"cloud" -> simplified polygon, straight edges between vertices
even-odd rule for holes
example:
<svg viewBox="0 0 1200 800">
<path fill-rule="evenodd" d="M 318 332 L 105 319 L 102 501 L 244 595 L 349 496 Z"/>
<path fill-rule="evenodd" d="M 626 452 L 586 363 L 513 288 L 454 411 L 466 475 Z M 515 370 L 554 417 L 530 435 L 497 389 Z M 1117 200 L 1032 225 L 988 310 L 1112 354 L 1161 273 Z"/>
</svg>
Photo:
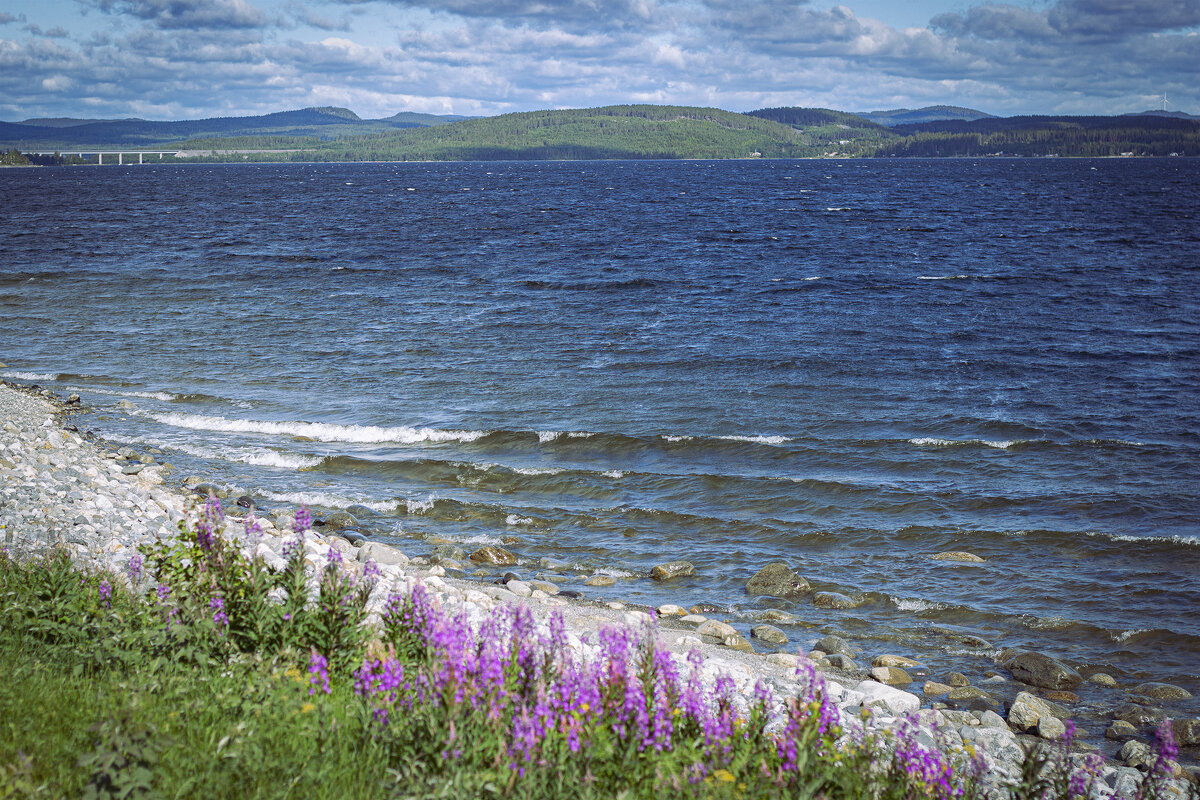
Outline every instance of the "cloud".
<svg viewBox="0 0 1200 800">
<path fill-rule="evenodd" d="M 4 12 L 0 12 L 0 25 L 5 25 L 14 22 L 25 22 L 26 18 L 25 14 L 14 15 Z"/>
<path fill-rule="evenodd" d="M 1047 14 L 1048 23 L 1065 36 L 1098 37 L 1108 39 L 1121 39 L 1140 34 L 1184 29 L 1200 25 L 1200 4 L 1193 0 L 1144 0 L 1132 2 L 1128 0 L 1060 0 Z"/>
<path fill-rule="evenodd" d="M 470 19 L 490 19 L 512 24 L 528 24 L 540 27 L 564 27 L 577 30 L 583 27 L 619 28 L 636 26 L 644 28 L 653 24 L 660 15 L 660 11 L 654 0 L 520 0 L 385 0 L 391 4 L 400 8 L 419 9 Z M 341 0 L 351 4 L 364 0 Z"/>
<path fill-rule="evenodd" d="M 268 21 L 264 13 L 244 0 L 96 0 L 95 6 L 106 13 L 129 16 L 149 22 L 160 28 L 169 30 L 202 29 L 242 29 L 263 27 Z"/>
</svg>

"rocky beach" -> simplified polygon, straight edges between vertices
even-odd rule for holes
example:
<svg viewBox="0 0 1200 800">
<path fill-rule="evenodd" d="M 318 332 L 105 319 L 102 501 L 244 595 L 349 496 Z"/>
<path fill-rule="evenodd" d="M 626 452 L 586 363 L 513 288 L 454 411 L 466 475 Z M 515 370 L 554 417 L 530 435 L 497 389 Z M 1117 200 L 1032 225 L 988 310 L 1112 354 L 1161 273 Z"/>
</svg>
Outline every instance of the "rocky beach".
<svg viewBox="0 0 1200 800">
<path fill-rule="evenodd" d="M 1105 731 L 1075 738 L 1075 752 L 1107 755 L 1098 793 L 1131 797 L 1155 758 L 1149 744 L 1151 733 L 1164 717 L 1172 717 L 1182 765 L 1167 794 L 1184 797 L 1188 776 L 1196 778 L 1200 720 L 1186 712 L 1193 695 L 1187 687 L 1161 682 L 1123 683 L 1120 672 L 1097 665 L 1069 665 L 1051 655 L 1025 650 L 997 650 L 994 667 L 978 677 L 939 670 L 894 653 L 864 653 L 849 636 L 827 635 L 807 654 L 823 673 L 828 698 L 837 705 L 847 725 L 892 729 L 910 715 L 921 723 L 923 741 L 951 753 L 977 747 L 989 764 L 988 779 L 996 785 L 1016 778 L 1025 752 L 1035 742 L 1061 739 L 1082 693 L 1093 686 L 1125 701 L 1111 706 Z M 155 454 L 112 443 L 71 424 L 80 398 L 57 396 L 48 390 L 6 383 L 0 387 L 0 519 L 4 547 L 17 558 L 37 557 L 53 548 L 66 548 L 79 568 L 122 574 L 139 547 L 173 537 L 208 493 L 225 491 L 196 477 L 181 477 Z M 771 622 L 784 619 L 788 612 L 768 610 L 752 625 L 723 622 L 721 607 L 644 606 L 565 595 L 550 574 L 527 575 L 516 554 L 494 544 L 467 552 L 449 546 L 430 557 L 407 557 L 401 550 L 348 529 L 351 513 L 322 514 L 303 544 L 316 562 L 332 549 L 340 552 L 349 571 L 374 561 L 383 577 L 368 601 L 369 622 L 378 620 L 388 594 L 423 585 L 442 606 L 463 609 L 476 618 L 498 603 L 526 604 L 543 625 L 554 610 L 563 613 L 571 643 L 585 656 L 595 655 L 594 633 L 603 626 L 655 627 L 660 641 L 683 663 L 689 651 L 701 652 L 706 682 L 728 675 L 746 703 L 760 681 L 771 688 L 777 704 L 800 689 L 799 657 L 789 652 L 755 652 L 788 640 Z M 225 536 L 271 564 L 283 565 L 285 544 L 294 540 L 295 508 L 258 509 L 261 536 L 248 538 L 242 521 L 254 499 L 226 497 Z M 807 580 L 784 562 L 765 565 L 745 587 L 748 594 L 783 598 L 814 593 Z M 652 578 L 667 583 L 693 568 L 684 560 L 656 566 Z M 972 554 L 950 551 L 944 558 L 966 560 Z M 836 603 L 836 596 L 812 601 Z"/>
</svg>

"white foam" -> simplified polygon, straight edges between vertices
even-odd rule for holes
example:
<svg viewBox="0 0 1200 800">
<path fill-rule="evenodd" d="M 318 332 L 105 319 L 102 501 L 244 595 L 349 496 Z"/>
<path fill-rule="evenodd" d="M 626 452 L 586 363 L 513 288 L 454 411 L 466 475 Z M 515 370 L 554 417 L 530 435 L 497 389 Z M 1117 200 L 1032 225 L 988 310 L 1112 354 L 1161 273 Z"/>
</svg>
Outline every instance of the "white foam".
<svg viewBox="0 0 1200 800">
<path fill-rule="evenodd" d="M 909 438 L 908 443 L 918 446 L 941 447 L 968 446 L 985 446 L 997 449 L 1007 449 L 1018 443 L 1016 440 L 984 440 L 980 439 L 954 440 L 931 437 Z"/>
<path fill-rule="evenodd" d="M 464 544 L 473 544 L 496 545 L 503 544 L 503 538 L 484 534 L 479 534 L 459 540 Z"/>
<path fill-rule="evenodd" d="M 917 280 L 927 280 L 931 281 L 948 280 L 961 280 L 970 279 L 975 276 L 960 274 L 961 275 L 938 276 L 918 276 Z"/>
<path fill-rule="evenodd" d="M 530 476 L 545 475 L 551 475 L 560 474 L 566 470 L 559 468 L 513 468 L 513 472 L 522 475 Z"/>
<path fill-rule="evenodd" d="M 1116 542 L 1145 543 L 1166 543 L 1190 546 L 1200 546 L 1200 538 L 1179 535 L 1165 536 L 1141 536 L 1126 534 L 1118 534 L 1095 531 L 1085 531 L 1084 535 L 1095 538 L 1101 538 Z"/>
<path fill-rule="evenodd" d="M 149 414 L 152 419 L 172 426 L 199 430 L 293 436 L 302 436 L 325 442 L 376 443 L 395 443 L 404 444 L 454 442 L 472 442 L 486 435 L 484 431 L 444 430 L 428 428 L 363 426 L 293 421 L 263 421 L 179 413 Z"/>
<path fill-rule="evenodd" d="M 1149 629 L 1132 629 L 1119 632 L 1120 633 L 1110 633 L 1113 640 L 1117 642 L 1125 642 L 1131 638 L 1138 635 L 1149 632 Z"/>
<path fill-rule="evenodd" d="M 506 524 L 511 526 L 522 525 L 531 525 L 535 521 L 531 518 L 521 517 L 516 514 L 508 514 L 505 520 Z"/>
<path fill-rule="evenodd" d="M 547 443 L 563 435 L 563 432 L 559 431 L 539 431 L 537 435 L 540 443 Z"/>
<path fill-rule="evenodd" d="M 603 575 L 616 578 L 631 578 L 635 577 L 635 573 L 625 570 L 609 567 L 606 567 L 595 570 L 592 574 L 596 575 Z"/>
<path fill-rule="evenodd" d="M 918 612 L 930 610 L 936 610 L 944 608 L 944 604 L 916 599 L 904 599 L 892 597 L 891 599 L 898 609 L 902 611 Z"/>
<path fill-rule="evenodd" d="M 347 508 L 354 505 L 361 505 L 381 513 L 388 513 L 397 510 L 397 504 L 393 502 L 378 502 L 365 499 L 353 498 L 322 492 L 275 492 L 267 490 L 260 490 L 256 493 L 268 499 L 297 506 L 314 506 L 332 508 Z"/>
<path fill-rule="evenodd" d="M 437 497 L 432 495 L 425 500 L 420 500 L 408 499 L 404 501 L 407 513 L 412 515 L 423 514 L 433 510 Z"/>
<path fill-rule="evenodd" d="M 693 440 L 695 437 L 684 435 L 663 435 L 662 438 L 668 442 L 674 443 Z"/>
<path fill-rule="evenodd" d="M 822 276 L 816 275 L 814 276 L 810 276 L 803 279 L 805 281 L 813 281 L 820 280 Z"/>
<path fill-rule="evenodd" d="M 616 479 L 623 478 L 627 473 L 620 470 L 614 470 L 603 471 L 601 474 L 605 477 Z"/>
<path fill-rule="evenodd" d="M 54 381 L 58 379 L 58 373 L 44 373 L 22 372 L 18 371 L 16 372 L 6 372 L 0 373 L 0 377 L 21 380 L 44 381 Z"/>
<path fill-rule="evenodd" d="M 837 212 L 849 211 L 853 210 L 849 207 L 826 207 L 825 211 L 830 212 Z"/>
<path fill-rule="evenodd" d="M 579 431 L 574 431 L 566 433 L 568 438 L 584 438 L 584 439 L 593 437 L 595 434 L 591 432 Z"/>
<path fill-rule="evenodd" d="M 788 437 L 777 435 L 763 436 L 728 435 L 726 436 L 715 437 L 722 440 L 764 444 L 777 445 L 792 441 L 792 439 Z"/>
<path fill-rule="evenodd" d="M 152 439 L 140 438 L 136 441 L 155 447 L 170 449 L 200 458 L 215 460 L 235 461 L 256 466 L 274 467 L 298 470 L 309 469 L 317 466 L 323 461 L 320 457 L 281 453 L 273 450 L 242 448 L 233 448 L 226 450 L 202 447 L 184 443 L 175 443 Z"/>
</svg>

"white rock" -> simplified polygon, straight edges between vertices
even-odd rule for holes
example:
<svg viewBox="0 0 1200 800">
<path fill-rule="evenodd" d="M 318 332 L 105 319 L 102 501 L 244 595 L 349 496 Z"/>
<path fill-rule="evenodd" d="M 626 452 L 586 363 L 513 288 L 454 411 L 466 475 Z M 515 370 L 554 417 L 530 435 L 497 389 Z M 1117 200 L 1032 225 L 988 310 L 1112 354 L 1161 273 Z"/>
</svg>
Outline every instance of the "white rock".
<svg viewBox="0 0 1200 800">
<path fill-rule="evenodd" d="M 868 708 L 883 708 L 895 715 L 900 715 L 916 712 L 920 707 L 920 700 L 916 695 L 870 680 L 864 680 L 857 685 L 856 690 L 864 695 L 861 705 Z"/>
</svg>

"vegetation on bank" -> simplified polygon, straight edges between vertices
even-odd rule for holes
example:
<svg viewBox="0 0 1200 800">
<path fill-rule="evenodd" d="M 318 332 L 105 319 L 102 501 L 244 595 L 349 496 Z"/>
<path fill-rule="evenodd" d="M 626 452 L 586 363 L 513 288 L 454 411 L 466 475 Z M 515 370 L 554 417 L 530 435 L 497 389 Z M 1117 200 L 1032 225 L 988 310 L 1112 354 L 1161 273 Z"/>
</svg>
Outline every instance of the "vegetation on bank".
<svg viewBox="0 0 1200 800">
<path fill-rule="evenodd" d="M 386 596 L 380 632 L 361 624 L 379 587 L 376 565 L 344 565 L 333 547 L 316 563 L 305 543 L 306 511 L 296 517 L 301 536 L 286 545 L 283 568 L 273 569 L 221 538 L 222 512 L 214 500 L 193 527 L 129 560 L 127 576 L 79 573 L 62 552 L 24 564 L 0 555 L 0 797 L 513 797 L 544 798 L 781 797 L 895 800 L 977 797 L 982 761 L 970 752 L 949 757 L 922 744 L 915 721 L 904 722 L 895 734 L 866 734 L 826 699 L 819 675 L 802 666 L 803 692 L 786 700 L 783 720 L 770 725 L 771 692 L 760 684 L 751 703 L 738 703 L 726 678 L 710 691 L 701 686 L 698 656 L 683 670 L 656 645 L 652 630 L 604 629 L 598 634 L 599 658 L 586 662 L 569 646 L 561 618 L 539 627 L 524 606 L 498 606 L 476 623 L 463 611 L 441 606 L 417 583 L 411 592 Z M 1072 760 L 1067 739 L 1034 754 L 1011 798 L 1073 800 L 1086 795 L 1099 767 L 1096 759 Z M 1168 725 L 1143 796 L 1157 797 L 1172 768 Z M 245 520 L 247 537 L 257 536 L 253 516 Z"/>
<path fill-rule="evenodd" d="M 0 151 L 0 166 L 29 166 L 31 163 L 29 159 L 17 149 L 13 148 L 6 151 Z"/>
</svg>

